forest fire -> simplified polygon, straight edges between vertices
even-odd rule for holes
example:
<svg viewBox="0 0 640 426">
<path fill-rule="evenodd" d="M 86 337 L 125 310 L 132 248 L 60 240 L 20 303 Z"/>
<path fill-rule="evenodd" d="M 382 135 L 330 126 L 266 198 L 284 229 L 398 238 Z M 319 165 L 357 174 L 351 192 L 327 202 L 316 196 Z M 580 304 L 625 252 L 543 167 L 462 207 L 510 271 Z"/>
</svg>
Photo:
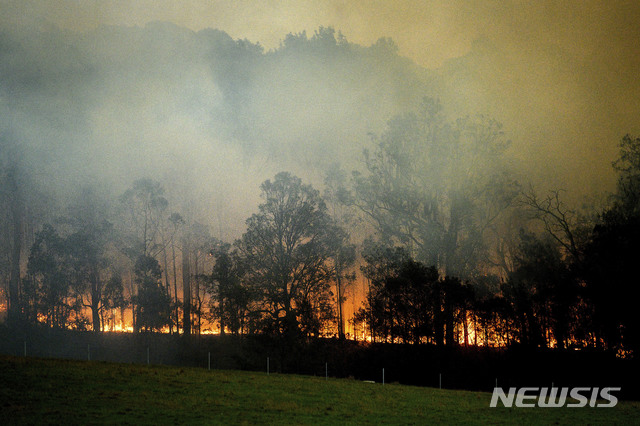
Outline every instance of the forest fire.
<svg viewBox="0 0 640 426">
<path fill-rule="evenodd" d="M 552 389 L 620 389 L 620 398 L 640 397 L 636 376 L 640 373 L 637 268 L 640 239 L 640 59 L 640 3 L 501 2 L 429 1 L 358 2 L 188 1 L 76 2 L 0 2 L 0 354 L 16 358 L 7 372 L 13 393 L 33 405 L 53 394 L 57 405 L 68 395 L 41 384 L 52 378 L 27 369 L 38 358 L 83 360 L 82 379 L 72 377 L 55 388 L 65 391 L 81 382 L 92 388 L 86 400 L 97 413 L 102 403 L 122 400 L 126 423 L 153 422 L 154 405 L 134 403 L 134 395 L 162 399 L 165 392 L 134 389 L 126 372 L 131 364 L 144 364 L 140 374 L 150 383 L 161 379 L 177 393 L 191 388 L 185 377 L 209 375 L 194 401 L 169 401 L 199 415 L 193 407 L 220 407 L 210 402 L 230 399 L 241 416 L 256 398 L 240 399 L 234 387 L 247 387 L 268 397 L 255 418 L 197 418 L 195 423 L 271 423 L 294 405 L 282 391 L 280 372 L 312 376 L 314 393 L 329 389 L 332 377 L 375 383 L 355 399 L 363 413 L 389 399 L 394 410 L 419 401 L 418 415 L 460 410 L 431 410 L 432 395 L 445 395 L 439 388 L 476 390 L 513 389 L 498 395 L 505 406 L 527 397 L 527 389 L 540 389 L 541 403 Z M 306 413 L 301 423 L 327 422 L 346 398 L 342 393 L 311 398 L 311 391 L 301 396 L 323 402 L 317 413 Z M 108 372 L 91 382 L 85 372 L 104 368 L 103 362 L 124 363 L 122 378 Z M 391 383 L 430 387 L 410 402 Z M 363 419 L 342 411 L 338 423 L 374 423 L 387 417 Z M 15 400 L 0 409 L 25 414 L 34 408 Z M 65 423 L 47 406 L 51 418 L 27 419 L 22 423 Z M 228 369 L 252 371 L 237 382 L 226 383 Z M 100 422 L 103 418 L 87 414 L 70 422 Z M 185 419 L 167 416 L 158 422 L 189 423 Z M 592 408 L 605 393 L 591 392 Z"/>
</svg>

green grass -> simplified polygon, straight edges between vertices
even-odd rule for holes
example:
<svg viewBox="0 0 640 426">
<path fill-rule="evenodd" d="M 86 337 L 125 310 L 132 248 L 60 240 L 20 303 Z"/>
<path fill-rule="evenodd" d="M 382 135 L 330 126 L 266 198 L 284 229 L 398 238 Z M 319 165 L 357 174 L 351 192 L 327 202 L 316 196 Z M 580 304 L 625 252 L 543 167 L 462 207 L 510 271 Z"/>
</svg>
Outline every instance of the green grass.
<svg viewBox="0 0 640 426">
<path fill-rule="evenodd" d="M 351 380 L 273 374 L 171 367 L 24 358 L 0 357 L 0 424 L 7 424 L 224 424 L 380 424 L 427 424 L 436 423 L 459 424 L 599 424 L 637 424 L 640 420 L 640 403 L 622 401 L 614 408 L 489 408 L 491 394 L 486 393 L 432 389 L 388 384 L 384 386 Z"/>
</svg>

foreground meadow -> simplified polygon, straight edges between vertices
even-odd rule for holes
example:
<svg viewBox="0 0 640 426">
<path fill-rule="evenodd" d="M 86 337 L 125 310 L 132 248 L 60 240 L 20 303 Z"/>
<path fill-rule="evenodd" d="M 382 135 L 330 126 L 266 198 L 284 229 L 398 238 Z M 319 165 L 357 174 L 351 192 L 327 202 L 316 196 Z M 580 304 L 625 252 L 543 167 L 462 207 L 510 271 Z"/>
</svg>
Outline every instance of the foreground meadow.
<svg viewBox="0 0 640 426">
<path fill-rule="evenodd" d="M 432 389 L 389 384 L 372 384 L 351 380 L 237 371 L 212 370 L 189 368 L 10 357 L 0 357 L 0 423 L 5 424 L 223 424 L 368 424 L 378 423 L 399 424 L 430 424 L 434 423 L 461 424 L 635 424 L 640 420 L 640 403 L 623 401 L 614 408 L 562 408 L 552 409 L 530 408 L 489 408 L 490 393 Z"/>
</svg>

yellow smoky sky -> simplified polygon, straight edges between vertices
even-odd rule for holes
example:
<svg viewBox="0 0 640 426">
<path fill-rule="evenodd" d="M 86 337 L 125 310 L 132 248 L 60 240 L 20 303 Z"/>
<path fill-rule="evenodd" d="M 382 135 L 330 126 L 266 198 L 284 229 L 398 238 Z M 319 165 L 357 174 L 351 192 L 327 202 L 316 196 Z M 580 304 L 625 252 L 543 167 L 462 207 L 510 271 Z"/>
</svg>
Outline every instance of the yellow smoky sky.
<svg viewBox="0 0 640 426">
<path fill-rule="evenodd" d="M 478 80 L 461 82 L 496 92 L 501 100 L 484 103 L 482 98 L 468 100 L 505 123 L 524 161 L 535 161 L 550 167 L 545 173 L 592 186 L 610 186 L 614 179 L 609 164 L 616 157 L 618 140 L 626 133 L 640 134 L 640 1 L 581 1 L 539 0 L 533 1 L 471 0 L 420 1 L 416 0 L 325 0 L 321 1 L 227 0 L 88 0 L 0 1 L 0 26 L 16 29 L 46 29 L 54 26 L 71 30 L 86 31 L 101 25 L 142 25 L 154 21 L 169 21 L 196 31 L 208 27 L 223 30 L 233 37 L 258 42 L 268 50 L 277 47 L 286 34 L 306 31 L 310 36 L 319 26 L 332 26 L 351 42 L 367 46 L 381 37 L 390 37 L 398 44 L 400 54 L 429 69 L 445 69 L 448 61 L 468 54 L 476 40 L 487 40 L 502 58 Z"/>
<path fill-rule="evenodd" d="M 349 1 L 327 0 L 318 1 L 290 0 L 279 1 L 269 0 L 99 0 L 25 0 L 21 1 L 2 1 L 2 25 L 50 25 L 77 30 L 86 30 L 102 25 L 142 25 L 155 21 L 169 21 L 196 31 L 208 27 L 224 30 L 235 38 L 244 38 L 260 43 L 268 49 L 276 47 L 286 34 L 304 31 L 311 33 L 320 26 L 333 26 L 354 43 L 369 45 L 381 37 L 392 37 L 399 46 L 402 54 L 427 67 L 439 66 L 447 59 L 460 56 L 468 50 L 475 39 L 485 37 L 526 55 L 542 50 L 555 47 L 570 51 L 577 56 L 598 59 L 607 56 L 617 60 L 610 64 L 620 71 L 631 65 L 625 58 L 637 65 L 640 10 L 640 3 L 636 1 L 572 1 L 550 0 L 526 1 L 464 0 L 433 1 L 425 0 L 353 0 Z"/>
</svg>

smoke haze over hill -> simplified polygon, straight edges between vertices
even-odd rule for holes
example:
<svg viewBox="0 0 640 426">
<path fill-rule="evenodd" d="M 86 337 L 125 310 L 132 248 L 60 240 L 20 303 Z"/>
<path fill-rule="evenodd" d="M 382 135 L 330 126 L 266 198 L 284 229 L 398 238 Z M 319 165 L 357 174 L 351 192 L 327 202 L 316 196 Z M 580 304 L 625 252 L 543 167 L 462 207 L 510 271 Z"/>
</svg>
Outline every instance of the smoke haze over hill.
<svg viewBox="0 0 640 426">
<path fill-rule="evenodd" d="M 229 239 L 241 233 L 244 219 L 256 208 L 259 183 L 283 169 L 319 184 L 326 167 L 337 162 L 346 170 L 361 168 L 363 147 L 370 145 L 369 132 L 380 133 L 393 115 L 415 110 L 423 96 L 439 97 L 450 119 L 480 113 L 499 120 L 513 143 L 510 153 L 525 178 L 549 187 L 563 187 L 583 195 L 609 189 L 614 178 L 609 167 L 621 135 L 639 131 L 637 97 L 640 87 L 633 70 L 637 69 L 637 9 L 625 4 L 604 8 L 593 2 L 577 8 L 549 4 L 490 6 L 484 2 L 423 6 L 421 2 L 380 3 L 370 7 L 330 1 L 312 10 L 305 3 L 187 2 L 178 7 L 173 2 L 137 2 L 92 4 L 69 2 L 3 2 L 4 17 L 0 21 L 0 127 L 5 139 L 17 142 L 36 180 L 62 200 L 80 183 L 94 182 L 113 194 L 121 193 L 133 180 L 147 175 L 161 181 L 182 209 L 220 229 L 230 227 Z"/>
</svg>

